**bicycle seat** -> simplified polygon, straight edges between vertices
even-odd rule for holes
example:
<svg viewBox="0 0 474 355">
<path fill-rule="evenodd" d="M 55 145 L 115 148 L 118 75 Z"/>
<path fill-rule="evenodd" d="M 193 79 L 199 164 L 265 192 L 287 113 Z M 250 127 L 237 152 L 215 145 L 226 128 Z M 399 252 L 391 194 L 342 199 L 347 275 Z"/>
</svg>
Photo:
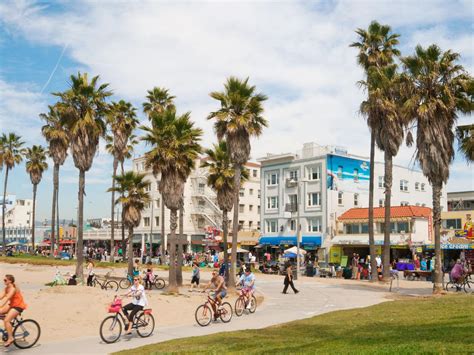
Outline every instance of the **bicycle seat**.
<svg viewBox="0 0 474 355">
<path fill-rule="evenodd" d="M 149 309 L 144 309 L 143 312 L 145 314 L 151 314 L 152 313 L 152 309 L 151 308 Z"/>
</svg>

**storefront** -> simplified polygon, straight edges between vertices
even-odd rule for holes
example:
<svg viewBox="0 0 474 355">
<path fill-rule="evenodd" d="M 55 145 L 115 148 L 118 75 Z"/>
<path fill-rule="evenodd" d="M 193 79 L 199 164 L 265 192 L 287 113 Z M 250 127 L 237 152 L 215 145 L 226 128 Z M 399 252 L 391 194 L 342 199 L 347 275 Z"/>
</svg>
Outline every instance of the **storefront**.
<svg viewBox="0 0 474 355">
<path fill-rule="evenodd" d="M 468 261 L 472 264 L 474 264 L 474 239 L 463 237 L 450 237 L 446 235 L 441 237 L 441 248 L 442 252 L 443 264 L 446 270 L 449 270 L 456 260 L 460 259 Z M 424 247 L 429 252 L 434 252 L 435 246 L 434 244 L 429 244 Z"/>
<path fill-rule="evenodd" d="M 262 236 L 259 240 L 259 245 L 255 248 L 259 249 L 259 255 L 267 252 L 271 254 L 273 260 L 278 259 L 278 256 L 282 254 L 284 250 L 297 245 L 297 240 L 296 236 Z M 313 260 L 317 255 L 318 250 L 321 246 L 322 240 L 322 236 L 302 236 L 300 247 L 301 248 L 307 251 L 307 257 Z"/>
</svg>

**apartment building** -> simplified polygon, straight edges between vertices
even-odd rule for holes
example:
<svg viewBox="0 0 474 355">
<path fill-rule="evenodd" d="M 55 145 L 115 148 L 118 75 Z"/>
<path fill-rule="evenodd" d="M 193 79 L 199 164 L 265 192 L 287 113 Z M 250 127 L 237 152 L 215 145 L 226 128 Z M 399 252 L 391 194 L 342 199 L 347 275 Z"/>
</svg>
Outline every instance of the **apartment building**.
<svg viewBox="0 0 474 355">
<path fill-rule="evenodd" d="M 19 242 L 17 241 L 28 242 L 31 238 L 31 230 L 33 222 L 32 220 L 31 222 L 33 202 L 31 199 L 19 199 L 14 195 L 7 195 L 5 201 L 5 207 L 6 209 L 5 216 L 6 238 L 8 242 Z M 3 196 L 0 202 L 0 217 L 3 212 Z"/>
<path fill-rule="evenodd" d="M 302 235 L 302 246 L 308 249 L 323 249 L 319 255 L 327 255 L 332 239 L 337 233 L 337 225 L 338 217 L 351 208 L 359 208 L 368 207 L 368 200 L 370 167 L 368 158 L 357 156 L 350 154 L 343 147 L 323 146 L 308 142 L 298 154 L 292 154 L 268 155 L 260 160 L 262 177 L 261 181 L 262 201 L 261 219 L 263 236 L 259 244 L 285 247 L 295 243 L 298 212 L 298 208 Z M 432 190 L 430 184 L 420 171 L 395 164 L 393 168 L 392 206 L 408 206 L 431 207 Z M 383 207 L 385 198 L 383 185 L 384 163 L 375 162 L 375 182 L 374 201 L 375 207 Z M 446 211 L 447 200 L 446 192 L 443 191 L 441 199 L 442 205 Z"/>
</svg>

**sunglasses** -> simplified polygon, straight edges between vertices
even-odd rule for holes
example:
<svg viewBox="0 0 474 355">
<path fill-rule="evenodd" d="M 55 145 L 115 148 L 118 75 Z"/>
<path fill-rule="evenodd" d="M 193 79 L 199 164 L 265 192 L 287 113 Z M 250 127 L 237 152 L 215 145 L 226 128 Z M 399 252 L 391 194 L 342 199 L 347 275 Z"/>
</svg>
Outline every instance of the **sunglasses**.
<svg viewBox="0 0 474 355">
<path fill-rule="evenodd" d="M 139 279 L 137 278 L 135 278 L 134 281 L 139 281 Z"/>
</svg>

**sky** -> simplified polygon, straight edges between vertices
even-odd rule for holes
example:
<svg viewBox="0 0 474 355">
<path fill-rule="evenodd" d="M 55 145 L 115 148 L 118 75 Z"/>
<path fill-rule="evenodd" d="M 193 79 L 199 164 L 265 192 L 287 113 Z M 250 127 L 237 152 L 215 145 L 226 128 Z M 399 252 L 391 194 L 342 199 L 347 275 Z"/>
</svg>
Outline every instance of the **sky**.
<svg viewBox="0 0 474 355">
<path fill-rule="evenodd" d="M 370 144 L 366 122 L 357 111 L 365 93 L 355 84 L 364 77 L 356 62 L 356 50 L 348 45 L 357 40 L 355 29 L 366 28 L 373 19 L 391 26 L 393 31 L 401 35 L 399 48 L 404 56 L 412 54 L 416 45 L 427 46 L 435 42 L 444 50 L 451 49 L 461 54 L 461 63 L 472 76 L 474 65 L 474 46 L 473 37 L 474 3 L 470 1 L 410 1 L 359 0 L 349 1 L 120 1 L 105 0 L 87 1 L 5 0 L 0 2 L 0 133 L 13 132 L 21 135 L 27 146 L 46 143 L 40 133 L 42 122 L 39 117 L 57 99 L 50 93 L 67 90 L 70 75 L 82 72 L 100 76 L 100 82 L 109 84 L 114 94 L 111 100 L 128 100 L 138 108 L 140 121 L 146 122 L 141 108 L 148 90 L 155 86 L 166 87 L 176 98 L 178 112 L 191 111 L 191 118 L 205 131 L 203 145 L 209 148 L 216 140 L 207 114 L 219 107 L 209 96 L 210 91 L 222 90 L 227 76 L 250 77 L 250 83 L 269 97 L 264 106 L 269 125 L 261 137 L 252 141 L 252 160 L 270 153 L 297 152 L 305 142 L 344 146 L 353 154 L 368 156 Z M 102 141 L 93 166 L 86 176 L 85 218 L 106 217 L 110 214 L 110 196 L 106 191 L 110 185 L 112 172 L 112 159 L 107 155 Z M 70 155 L 60 172 L 60 218 L 71 219 L 76 217 L 78 173 Z M 474 190 L 473 169 L 457 154 L 447 186 L 448 191 Z M 20 198 L 32 198 L 32 188 L 23 163 L 10 172 L 8 191 Z M 52 169 L 48 169 L 38 189 L 37 221 L 50 217 L 52 193 Z M 402 147 L 393 163 L 413 168 L 414 148 Z M 459 123 L 473 123 L 471 117 L 460 117 Z M 135 154 L 143 153 L 146 147 L 141 144 Z M 382 161 L 383 155 L 377 151 L 377 159 Z M 0 179 L 3 194 L 3 173 Z"/>
</svg>

